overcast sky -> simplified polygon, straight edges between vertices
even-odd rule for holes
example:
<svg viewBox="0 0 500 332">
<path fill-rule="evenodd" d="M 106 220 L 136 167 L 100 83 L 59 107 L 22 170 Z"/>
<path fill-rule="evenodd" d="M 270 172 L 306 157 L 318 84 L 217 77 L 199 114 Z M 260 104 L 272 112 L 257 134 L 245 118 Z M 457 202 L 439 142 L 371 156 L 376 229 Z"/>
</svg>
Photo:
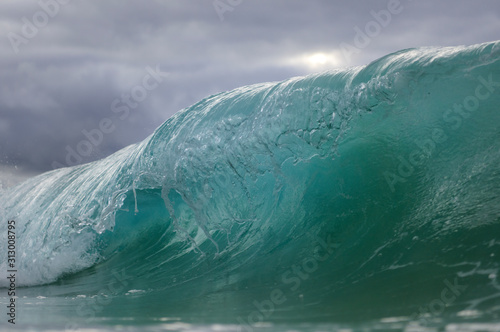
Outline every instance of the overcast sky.
<svg viewBox="0 0 500 332">
<path fill-rule="evenodd" d="M 211 94 L 258 82 L 282 80 L 291 77 L 347 66 L 362 65 L 391 52 L 410 47 L 470 45 L 500 39 L 500 2 L 496 0 L 484 1 L 419 1 L 415 0 L 349 1 L 319 0 L 214 0 L 124 1 L 42 0 L 38 1 L 1 0 L 0 7 L 0 180 L 4 187 L 16 182 L 25 174 L 34 174 L 60 167 L 100 159 L 125 146 L 142 140 L 175 112 Z"/>
</svg>

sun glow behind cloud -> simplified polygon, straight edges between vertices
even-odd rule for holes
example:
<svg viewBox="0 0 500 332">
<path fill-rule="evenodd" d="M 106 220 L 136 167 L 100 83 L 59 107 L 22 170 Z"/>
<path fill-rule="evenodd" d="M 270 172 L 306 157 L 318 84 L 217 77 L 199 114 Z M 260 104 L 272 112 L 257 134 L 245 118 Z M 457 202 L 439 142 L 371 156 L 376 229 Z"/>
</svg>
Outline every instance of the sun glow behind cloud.
<svg viewBox="0 0 500 332">
<path fill-rule="evenodd" d="M 291 65 L 305 67 L 312 71 L 318 71 L 331 69 L 341 67 L 346 65 L 343 60 L 340 52 L 336 51 L 330 51 L 328 52 L 324 52 L 306 53 L 290 59 L 289 62 Z"/>
</svg>

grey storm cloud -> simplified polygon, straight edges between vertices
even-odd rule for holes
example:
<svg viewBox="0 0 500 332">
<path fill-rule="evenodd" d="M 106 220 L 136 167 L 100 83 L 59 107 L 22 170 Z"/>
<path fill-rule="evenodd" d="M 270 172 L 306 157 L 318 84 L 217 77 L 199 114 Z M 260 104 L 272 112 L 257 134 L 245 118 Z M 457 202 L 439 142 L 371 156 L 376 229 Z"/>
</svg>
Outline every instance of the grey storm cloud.
<svg viewBox="0 0 500 332">
<path fill-rule="evenodd" d="M 0 171 L 7 175 L 6 166 L 37 173 L 52 169 L 54 165 L 67 166 L 68 149 L 76 150 L 80 142 L 89 139 L 83 134 L 99 127 L 103 119 L 109 119 L 113 127 L 88 151 L 75 162 L 83 163 L 102 158 L 125 146 L 142 140 L 171 115 L 208 95 L 253 83 L 282 80 L 294 76 L 348 66 L 364 64 L 388 53 L 409 47 L 475 44 L 498 39 L 500 28 L 500 3 L 496 1 L 421 1 L 400 0 L 372 1 L 293 0 L 117 1 L 49 0 L 30 1 L 8 0 L 0 2 L 0 163 Z M 112 109 L 113 101 L 131 97 L 135 93 L 136 98 L 126 117 Z M 147 76 L 151 68 L 166 73 L 154 88 L 146 89 L 142 82 L 155 83 Z"/>
</svg>

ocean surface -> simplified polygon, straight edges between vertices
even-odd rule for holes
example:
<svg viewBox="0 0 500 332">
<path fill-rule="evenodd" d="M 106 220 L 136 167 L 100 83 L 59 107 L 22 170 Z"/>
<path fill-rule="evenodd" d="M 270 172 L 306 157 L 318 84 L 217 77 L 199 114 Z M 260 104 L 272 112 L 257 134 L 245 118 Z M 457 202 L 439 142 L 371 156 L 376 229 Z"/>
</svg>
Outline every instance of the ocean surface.
<svg viewBox="0 0 500 332">
<path fill-rule="evenodd" d="M 500 331 L 500 41 L 467 47 L 407 49 L 388 55 L 365 66 L 336 70 L 274 83 L 257 84 L 213 95 L 175 114 L 143 141 L 96 162 L 47 172 L 0 192 L 0 331 L 269 331 Z"/>
</svg>

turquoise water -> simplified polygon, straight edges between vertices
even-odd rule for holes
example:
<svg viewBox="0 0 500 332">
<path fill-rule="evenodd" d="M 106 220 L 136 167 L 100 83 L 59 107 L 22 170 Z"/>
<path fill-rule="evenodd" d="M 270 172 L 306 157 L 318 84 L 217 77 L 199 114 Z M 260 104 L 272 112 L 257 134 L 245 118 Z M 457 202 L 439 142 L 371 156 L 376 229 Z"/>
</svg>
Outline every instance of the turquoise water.
<svg viewBox="0 0 500 332">
<path fill-rule="evenodd" d="M 123 330 L 264 331 L 500 331 L 500 89 L 500 41 L 467 47 L 409 49 L 386 56 L 366 66 L 339 70 L 277 82 L 249 86 L 211 96 L 174 115 L 145 140 L 97 162 L 48 172 L 0 193 L 0 246 L 8 248 L 8 220 L 15 235 L 15 261 L 10 265 L 7 249 L 0 252 L 0 278 L 1 330 L 20 329 L 67 331 L 86 328 L 90 331 Z M 8 322 L 9 304 L 15 302 L 15 325 Z M 8 295 L 14 281 L 16 297 Z M 15 280 L 7 279 L 14 267 Z"/>
</svg>

